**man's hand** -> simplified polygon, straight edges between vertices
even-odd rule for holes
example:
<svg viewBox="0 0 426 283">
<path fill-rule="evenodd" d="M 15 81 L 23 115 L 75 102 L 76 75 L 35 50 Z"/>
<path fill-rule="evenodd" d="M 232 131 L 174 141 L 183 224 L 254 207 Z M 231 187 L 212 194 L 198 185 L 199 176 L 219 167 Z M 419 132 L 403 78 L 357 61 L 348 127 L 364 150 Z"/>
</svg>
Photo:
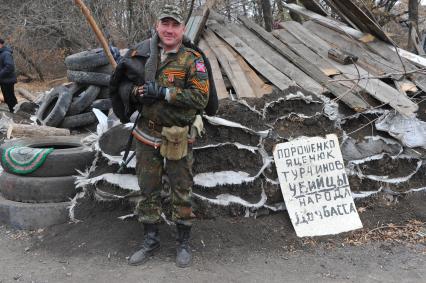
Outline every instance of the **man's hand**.
<svg viewBox="0 0 426 283">
<path fill-rule="evenodd" d="M 153 81 L 145 83 L 142 87 L 138 87 L 138 94 L 143 97 L 146 98 L 161 100 L 164 100 L 167 94 L 168 90 L 166 87 L 162 87 L 157 84 L 157 83 Z"/>
</svg>

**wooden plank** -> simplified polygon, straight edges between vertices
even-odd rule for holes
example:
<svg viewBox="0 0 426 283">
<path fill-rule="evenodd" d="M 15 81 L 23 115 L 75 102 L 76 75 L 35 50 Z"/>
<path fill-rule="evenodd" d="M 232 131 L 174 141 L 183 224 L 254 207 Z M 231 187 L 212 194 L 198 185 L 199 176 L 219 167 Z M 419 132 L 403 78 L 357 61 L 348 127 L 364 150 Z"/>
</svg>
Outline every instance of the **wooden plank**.
<svg viewBox="0 0 426 283">
<path fill-rule="evenodd" d="M 339 49 L 331 48 L 328 52 L 328 57 L 333 60 L 343 65 L 346 65 L 354 63 L 358 60 L 358 57 L 343 51 Z"/>
<path fill-rule="evenodd" d="M 186 37 L 188 37 L 193 43 L 197 44 L 200 36 L 202 32 L 204 29 L 206 22 L 207 21 L 210 9 L 209 9 L 208 5 L 203 5 L 198 8 L 193 12 L 191 17 L 188 22 L 187 25 L 185 32 Z"/>
<path fill-rule="evenodd" d="M 359 87 L 365 90 L 369 94 L 381 102 L 388 104 L 400 113 L 407 116 L 414 116 L 418 108 L 417 104 L 413 103 L 404 93 L 400 93 L 399 91 L 380 80 L 371 78 L 371 74 L 360 66 L 356 64 L 347 65 L 343 65 L 328 59 L 328 50 L 332 47 L 327 45 L 327 43 L 319 38 L 312 35 L 305 27 L 295 22 L 288 31 L 292 35 L 305 44 L 311 49 L 321 56 L 326 60 L 328 60 L 337 68 L 349 79 L 353 79 L 357 83 Z M 285 40 L 289 35 L 281 37 Z M 295 25 L 300 25 L 296 30 Z"/>
<path fill-rule="evenodd" d="M 355 55 L 366 54 L 360 60 L 360 64 L 365 68 L 378 76 L 388 73 L 403 73 L 404 70 L 409 71 L 417 70 L 418 68 L 407 60 L 402 57 L 402 62 L 395 52 L 395 48 L 392 50 L 388 48 L 388 44 L 382 41 L 380 41 L 371 36 L 366 36 L 360 37 L 360 41 L 366 42 L 359 45 L 348 37 L 336 32 L 336 29 L 331 29 L 322 25 L 318 22 L 305 22 L 303 26 L 312 31 L 311 36 L 319 38 L 315 33 L 316 33 L 328 41 L 339 47 L 339 48 L 345 46 L 344 50 L 351 50 L 348 52 L 353 52 L 356 50 Z M 426 91 L 426 75 L 418 73 L 414 73 L 409 76 L 418 87 L 425 91 Z M 394 75 L 393 78 L 397 80 L 401 80 L 403 75 Z M 364 48 L 366 46 L 377 54 L 373 53 Z M 283 25 L 291 25 L 296 26 L 295 24 L 288 24 L 287 22 Z M 293 28 L 297 32 L 297 27 Z"/>
<path fill-rule="evenodd" d="M 260 78 L 258 74 L 250 67 L 244 59 L 244 58 L 239 55 L 233 48 L 228 45 L 225 45 L 230 54 L 236 59 L 241 68 L 244 72 L 253 92 L 256 97 L 260 97 L 264 95 L 264 94 L 271 93 L 273 88 L 272 85 L 266 84 L 264 80 Z"/>
<path fill-rule="evenodd" d="M 232 24 L 227 26 L 234 34 L 238 34 L 239 38 L 245 42 L 248 45 L 257 51 L 260 56 L 277 69 L 294 81 L 300 86 L 305 89 L 314 93 L 322 93 L 326 89 L 298 68 L 291 63 L 277 52 L 276 51 L 247 28 L 241 25 Z"/>
<path fill-rule="evenodd" d="M 204 39 L 200 39 L 198 46 L 204 53 L 208 59 L 210 63 L 212 70 L 213 79 L 215 84 L 216 91 L 219 99 L 229 98 L 229 95 L 226 89 L 222 74 L 219 66 L 218 61 L 215 55 L 212 51 L 210 47 Z"/>
<path fill-rule="evenodd" d="M 207 42 L 216 56 L 226 74 L 232 85 L 236 93 L 239 98 L 244 97 L 256 97 L 254 92 L 245 74 L 244 70 L 242 70 L 237 60 L 229 51 L 226 47 L 226 43 L 218 38 L 212 31 L 208 29 L 203 34 L 204 38 Z"/>
<path fill-rule="evenodd" d="M 289 86 L 295 83 L 291 80 L 281 72 L 271 65 L 256 53 L 253 49 L 231 32 L 223 25 L 216 23 L 208 25 L 211 29 L 231 46 L 255 69 L 279 89 L 282 90 L 287 89 Z"/>
<path fill-rule="evenodd" d="M 228 47 L 238 61 L 241 67 L 244 71 L 245 72 L 250 84 L 251 85 L 256 97 L 261 97 L 265 94 L 270 94 L 273 90 L 273 89 L 272 85 L 266 84 L 257 74 L 246 62 L 240 55 L 236 54 L 236 52 L 230 47 Z"/>
<path fill-rule="evenodd" d="M 309 19 L 322 25 L 338 32 L 342 34 L 349 35 L 354 38 L 360 41 L 365 43 L 374 42 L 380 42 L 375 39 L 375 37 L 370 34 L 359 31 L 348 26 L 338 21 L 328 18 L 322 16 L 318 14 L 312 12 L 300 6 L 293 4 L 285 4 L 284 6 L 288 9 L 292 11 L 300 14 Z M 393 46 L 382 41 L 381 44 L 385 48 L 389 49 L 395 53 L 398 52 L 400 56 L 408 60 L 417 66 L 422 68 L 426 68 L 426 58 L 424 58 L 415 54 L 399 48 L 396 48 Z M 393 54 L 394 57 L 397 54 Z"/>
<path fill-rule="evenodd" d="M 340 1 L 342 0 L 327 0 L 327 2 L 333 2 L 345 16 L 349 18 L 353 22 L 355 23 L 360 30 L 366 33 L 370 33 L 378 37 L 382 40 L 389 43 L 393 43 L 392 39 L 388 36 L 374 19 L 372 14 L 367 15 L 366 13 L 350 0 Z"/>
<path fill-rule="evenodd" d="M 358 57 L 358 64 L 376 76 L 382 76 L 388 74 L 395 74 L 390 77 L 398 80 L 402 78 L 402 74 L 397 74 L 403 72 L 402 67 L 386 60 L 380 56 L 364 48 L 363 44 L 319 24 L 314 22 L 305 22 L 302 30 L 302 26 L 297 27 L 293 24 L 295 33 L 297 31 L 299 35 L 307 29 L 309 33 L 313 33 L 317 38 L 321 38 L 333 47 L 336 47 L 353 54 Z"/>
<path fill-rule="evenodd" d="M 343 80 L 338 83 L 343 86 L 348 90 L 353 90 L 353 92 L 359 92 L 363 90 L 353 82 L 346 79 L 349 78 L 341 74 L 344 74 L 330 62 L 319 55 L 305 45 L 286 30 L 280 29 L 281 30 L 276 30 L 272 33 L 290 48 L 294 52 L 307 60 L 319 68 L 328 76 L 328 70 L 332 70 L 333 80 Z"/>
<path fill-rule="evenodd" d="M 394 81 L 394 83 L 399 92 L 404 93 L 406 96 L 408 91 L 409 92 L 413 93 L 418 91 L 418 90 L 415 84 L 410 82 L 411 81 Z"/>
<path fill-rule="evenodd" d="M 281 40 L 285 44 L 290 47 L 291 50 L 300 56 L 306 59 L 313 65 L 317 67 L 327 76 L 333 76 L 342 73 L 329 62 L 314 52 L 306 46 L 300 41 L 287 31 L 283 29 L 278 29 L 273 32 L 274 36 Z"/>
<path fill-rule="evenodd" d="M 291 51 L 287 46 L 265 30 L 263 28 L 244 17 L 239 17 L 239 20 L 243 22 L 245 26 L 255 33 L 272 47 L 279 53 L 299 68 L 318 82 L 323 86 L 329 89 L 334 96 L 356 111 L 363 111 L 372 107 L 355 93 L 351 91 L 347 91 L 345 87 L 336 82 L 329 82 L 329 78 L 323 74 L 323 72 L 303 58 Z"/>
<path fill-rule="evenodd" d="M 317 0 L 300 0 L 301 4 L 307 9 L 323 16 L 327 16 L 328 15 L 327 13 L 318 2 Z"/>
<path fill-rule="evenodd" d="M 289 4 L 283 3 L 283 6 L 289 10 L 300 15 L 305 17 L 306 18 L 311 20 L 320 19 L 324 21 L 335 22 L 335 20 L 330 19 L 319 14 L 313 12 L 303 7 L 296 4 Z M 330 3 L 330 7 L 332 7 L 333 11 L 340 16 L 341 20 L 342 19 L 347 23 L 354 27 L 356 27 L 356 25 L 349 20 L 344 14 L 340 13 L 333 3 Z M 346 26 L 345 24 L 338 22 L 342 25 Z M 354 30 L 356 29 L 350 28 Z"/>
</svg>

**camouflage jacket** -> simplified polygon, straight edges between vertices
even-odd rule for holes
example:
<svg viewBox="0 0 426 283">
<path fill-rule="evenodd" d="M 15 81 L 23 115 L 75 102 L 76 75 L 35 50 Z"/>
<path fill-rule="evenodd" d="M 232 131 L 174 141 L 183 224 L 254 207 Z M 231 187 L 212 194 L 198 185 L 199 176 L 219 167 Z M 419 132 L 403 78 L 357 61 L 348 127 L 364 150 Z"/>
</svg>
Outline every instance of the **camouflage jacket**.
<svg viewBox="0 0 426 283">
<path fill-rule="evenodd" d="M 156 75 L 156 80 L 160 86 L 169 87 L 170 101 L 158 101 L 148 105 L 143 105 L 141 123 L 146 123 L 147 120 L 151 121 L 158 125 L 170 127 L 174 125 L 179 126 L 184 126 L 192 124 L 197 113 L 203 110 L 207 105 L 209 98 L 209 80 L 207 71 L 201 54 L 193 50 L 182 45 L 176 53 L 169 53 L 164 61 L 159 64 Z"/>
</svg>

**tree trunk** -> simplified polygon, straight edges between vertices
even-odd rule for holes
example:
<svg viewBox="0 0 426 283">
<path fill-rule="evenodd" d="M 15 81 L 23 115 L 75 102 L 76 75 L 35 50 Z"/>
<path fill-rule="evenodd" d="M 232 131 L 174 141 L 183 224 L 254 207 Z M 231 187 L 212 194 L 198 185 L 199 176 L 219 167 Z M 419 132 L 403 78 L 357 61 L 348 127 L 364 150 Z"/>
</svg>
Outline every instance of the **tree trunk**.
<svg viewBox="0 0 426 283">
<path fill-rule="evenodd" d="M 134 15 L 133 4 L 133 0 L 127 0 L 128 20 L 127 18 L 128 32 L 128 39 L 131 38 L 132 33 L 133 29 L 133 19 Z"/>
<path fill-rule="evenodd" d="M 231 10 L 230 1 L 228 0 L 225 1 L 226 8 L 226 12 L 228 20 L 231 21 Z"/>
<path fill-rule="evenodd" d="M 291 19 L 298 22 L 301 23 L 303 22 L 303 18 L 298 14 L 290 11 L 290 14 L 289 12 Z M 297 0 L 287 0 L 287 3 L 292 4 L 290 3 L 294 3 L 297 4 Z"/>
<path fill-rule="evenodd" d="M 273 31 L 272 30 L 272 21 L 273 21 L 271 5 L 270 0 L 262 0 L 262 8 L 264 20 L 265 25 L 265 29 L 269 32 Z"/>
<path fill-rule="evenodd" d="M 44 81 L 44 77 L 42 72 L 41 70 L 33 60 L 28 56 L 27 55 L 23 50 L 16 46 L 14 46 L 14 48 L 17 52 L 17 53 L 21 55 L 24 60 L 35 70 L 38 76 L 41 81 Z"/>
<path fill-rule="evenodd" d="M 418 0 L 409 0 L 408 6 L 409 18 L 408 17 L 409 23 L 408 46 L 408 50 L 413 51 L 413 52 L 418 49 L 416 45 L 417 45 L 416 38 L 418 38 L 419 31 L 418 28 Z"/>
<path fill-rule="evenodd" d="M 285 16 L 284 8 L 282 2 L 282 0 L 276 0 L 277 7 L 278 13 L 278 19 L 279 21 L 284 20 L 284 14 Z"/>
<path fill-rule="evenodd" d="M 246 16 L 247 16 L 247 10 L 246 3 L 243 1 L 242 3 L 243 15 Z"/>
</svg>

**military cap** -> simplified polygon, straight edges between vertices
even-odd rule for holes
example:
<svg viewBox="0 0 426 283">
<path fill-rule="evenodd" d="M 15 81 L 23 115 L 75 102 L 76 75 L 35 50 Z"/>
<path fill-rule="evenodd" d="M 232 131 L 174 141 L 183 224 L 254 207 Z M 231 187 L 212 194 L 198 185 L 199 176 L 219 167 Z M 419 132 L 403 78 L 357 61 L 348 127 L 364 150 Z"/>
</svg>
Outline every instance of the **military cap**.
<svg viewBox="0 0 426 283">
<path fill-rule="evenodd" d="M 165 18 L 172 18 L 178 22 L 183 24 L 183 20 L 182 11 L 178 6 L 174 5 L 166 4 L 162 9 L 160 15 L 158 19 L 161 20 Z"/>
</svg>

